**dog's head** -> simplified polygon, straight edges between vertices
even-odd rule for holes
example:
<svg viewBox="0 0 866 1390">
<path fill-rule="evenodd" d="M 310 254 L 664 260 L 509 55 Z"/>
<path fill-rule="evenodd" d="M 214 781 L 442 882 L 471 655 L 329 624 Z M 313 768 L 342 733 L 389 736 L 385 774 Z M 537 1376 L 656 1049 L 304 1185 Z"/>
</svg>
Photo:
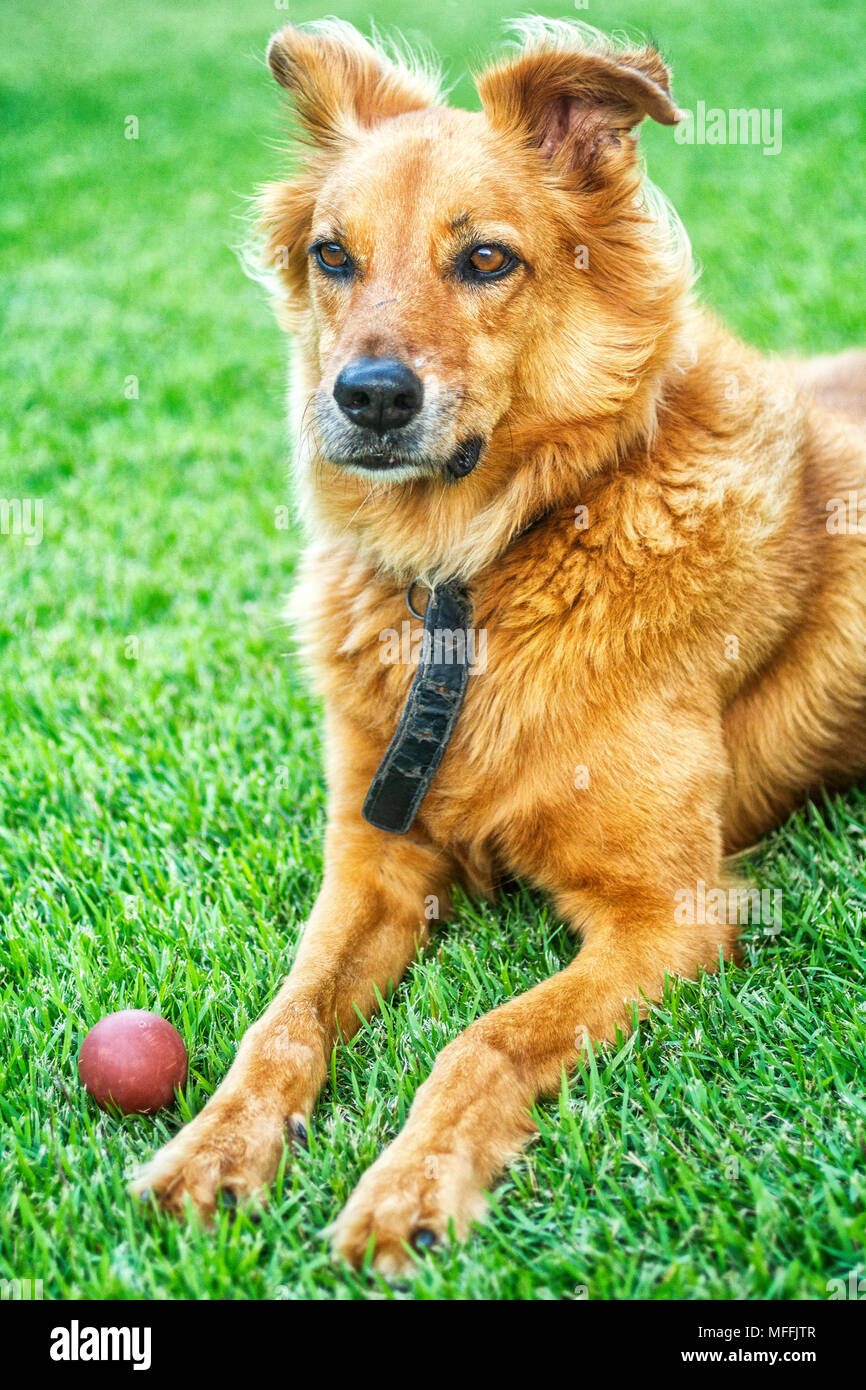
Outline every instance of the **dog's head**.
<svg viewBox="0 0 866 1390">
<path fill-rule="evenodd" d="M 309 28 L 286 27 L 272 38 L 267 57 L 273 74 L 292 97 L 298 134 L 308 149 L 304 169 L 289 182 L 271 185 L 262 201 L 270 261 L 279 272 L 286 320 L 299 339 L 302 360 L 301 415 L 307 453 L 319 464 L 365 481 L 445 486 L 474 472 L 494 471 L 542 435 L 617 417 L 632 400 L 654 363 L 685 277 L 674 265 L 660 220 L 643 202 L 634 130 L 647 115 L 667 125 L 677 121 L 666 67 L 653 48 L 615 48 L 581 25 L 525 24 L 521 49 L 480 75 L 480 113 L 447 108 L 434 78 L 415 63 L 388 57 L 347 25 L 331 21 Z"/>
</svg>

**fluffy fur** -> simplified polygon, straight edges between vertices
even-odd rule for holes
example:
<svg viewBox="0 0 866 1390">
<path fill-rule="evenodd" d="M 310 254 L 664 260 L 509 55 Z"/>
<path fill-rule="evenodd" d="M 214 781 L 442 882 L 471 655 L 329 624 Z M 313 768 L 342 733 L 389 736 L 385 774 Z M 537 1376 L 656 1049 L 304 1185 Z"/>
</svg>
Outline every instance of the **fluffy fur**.
<svg viewBox="0 0 866 1390">
<path fill-rule="evenodd" d="M 392 1272 L 453 1222 L 461 1236 L 483 1207 L 483 1191 L 532 1132 L 529 1111 L 593 1043 L 613 1039 L 663 987 L 665 974 L 712 970 L 734 947 L 738 923 L 678 920 L 680 891 L 729 883 L 723 855 L 753 843 L 820 785 L 838 786 L 866 772 L 866 533 L 827 529 L 830 500 L 866 486 L 864 355 L 800 365 L 765 360 L 742 345 L 695 303 L 687 240 L 662 200 L 644 184 L 634 133 L 641 120 L 677 121 L 667 67 L 654 49 L 614 45 L 584 26 L 532 21 L 520 24 L 517 47 L 479 76 L 480 114 L 449 109 L 428 69 L 394 59 L 341 23 L 281 31 L 270 43 L 270 68 L 291 96 L 303 167 L 263 192 L 260 212 L 282 320 L 295 338 L 296 489 L 311 533 L 298 595 L 307 655 L 326 702 L 329 800 L 325 880 L 287 983 L 263 1019 L 246 1035 L 230 1074 L 202 1113 L 157 1156 L 137 1183 L 170 1208 L 212 1212 L 220 1186 L 251 1195 L 273 1176 L 288 1125 L 297 1134 L 325 1080 L 330 1047 L 405 969 L 456 879 L 486 893 L 504 876 L 521 876 L 548 891 L 583 943 L 570 967 L 474 1024 L 446 1048 L 417 1096 L 405 1129 L 364 1177 L 333 1230 L 337 1251 L 359 1263 L 373 1235 L 378 1266 Z M 381 661 L 381 634 L 403 623 L 408 580 L 468 582 L 476 627 L 488 633 L 488 669 L 472 679 L 453 740 L 411 834 L 392 838 L 361 820 L 363 796 L 399 718 L 414 670 Z M 416 366 L 430 404 L 424 460 L 365 477 L 329 457 L 335 375 L 355 356 L 395 356 Z M 466 287 L 449 272 L 457 248 L 468 240 L 514 243 L 520 268 L 494 285 Z M 358 272 L 340 285 L 317 271 L 308 251 L 316 236 L 342 241 Z M 485 441 L 478 467 L 456 482 L 440 464 L 469 435 Z"/>
</svg>

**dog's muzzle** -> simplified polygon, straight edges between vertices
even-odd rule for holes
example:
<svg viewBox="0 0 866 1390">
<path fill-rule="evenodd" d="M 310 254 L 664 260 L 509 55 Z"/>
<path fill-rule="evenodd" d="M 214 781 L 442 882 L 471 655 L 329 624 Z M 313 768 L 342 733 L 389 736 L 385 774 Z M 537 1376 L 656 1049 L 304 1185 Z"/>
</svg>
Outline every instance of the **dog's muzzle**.
<svg viewBox="0 0 866 1390">
<path fill-rule="evenodd" d="M 395 357 L 360 357 L 343 366 L 334 383 L 329 402 L 325 396 L 320 405 L 319 430 L 322 451 L 333 463 L 357 471 L 410 477 L 438 473 L 455 482 L 472 472 L 482 456 L 485 440 L 480 436 L 465 437 L 449 455 L 442 450 L 443 414 L 435 396 L 426 399 L 425 387 L 412 368 Z M 448 432 L 453 439 L 453 423 L 449 422 Z"/>
</svg>

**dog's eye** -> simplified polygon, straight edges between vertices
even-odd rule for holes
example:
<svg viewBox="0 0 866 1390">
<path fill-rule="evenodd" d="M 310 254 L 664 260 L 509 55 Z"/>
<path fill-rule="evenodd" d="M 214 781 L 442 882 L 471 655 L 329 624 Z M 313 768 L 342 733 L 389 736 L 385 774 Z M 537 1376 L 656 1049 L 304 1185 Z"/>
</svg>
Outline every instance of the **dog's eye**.
<svg viewBox="0 0 866 1390">
<path fill-rule="evenodd" d="M 492 243 L 475 246 L 466 254 L 460 267 L 462 278 L 476 283 L 503 277 L 517 265 L 517 258 L 504 247 Z"/>
<path fill-rule="evenodd" d="M 340 244 L 336 242 L 319 243 L 315 248 L 315 255 L 320 266 L 328 272 L 347 273 L 351 267 L 351 262 L 348 255 Z"/>
<path fill-rule="evenodd" d="M 508 255 L 500 248 L 496 246 L 482 246 L 475 249 L 470 257 L 470 261 L 474 268 L 483 273 L 495 273 L 503 269 L 509 259 Z"/>
</svg>

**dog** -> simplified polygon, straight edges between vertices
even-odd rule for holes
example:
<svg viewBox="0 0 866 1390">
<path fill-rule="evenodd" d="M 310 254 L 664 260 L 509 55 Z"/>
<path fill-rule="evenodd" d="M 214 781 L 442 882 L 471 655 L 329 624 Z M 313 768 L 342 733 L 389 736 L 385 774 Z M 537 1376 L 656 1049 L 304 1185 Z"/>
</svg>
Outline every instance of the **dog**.
<svg viewBox="0 0 866 1390">
<path fill-rule="evenodd" d="M 331 1229 L 334 1250 L 357 1267 L 367 1252 L 388 1276 L 483 1216 L 486 1190 L 534 1134 L 531 1112 L 593 1048 L 628 1032 L 673 975 L 693 978 L 735 955 L 738 914 L 682 910 L 690 892 L 743 900 L 730 856 L 761 838 L 820 787 L 840 788 L 866 772 L 866 523 L 844 501 L 866 491 L 866 353 L 802 364 L 766 359 L 741 344 L 696 302 L 689 244 L 676 218 L 643 177 L 636 141 L 641 121 L 678 122 L 668 67 L 653 47 L 616 45 L 579 23 L 521 21 L 516 45 L 479 76 L 480 112 L 450 109 L 430 68 L 332 21 L 280 30 L 269 43 L 268 66 L 289 97 L 304 155 L 300 169 L 261 195 L 264 256 L 276 279 L 279 318 L 294 337 L 295 482 L 309 537 L 294 605 L 306 654 L 325 702 L 329 801 L 324 880 L 286 982 L 264 1016 L 246 1033 L 229 1073 L 203 1110 L 145 1167 L 132 1188 L 169 1210 L 213 1214 L 221 1191 L 249 1200 L 271 1181 L 287 1143 L 301 1142 L 337 1040 L 349 1037 L 447 913 L 454 883 L 486 895 L 515 877 L 545 891 L 582 942 L 573 964 L 475 1022 L 442 1050 L 399 1135 L 365 1174 Z M 383 659 L 383 634 L 408 632 L 414 659 Z M 469 660 L 466 639 L 484 633 L 485 662 Z M 831 524 L 841 498 L 849 524 Z"/>
</svg>

